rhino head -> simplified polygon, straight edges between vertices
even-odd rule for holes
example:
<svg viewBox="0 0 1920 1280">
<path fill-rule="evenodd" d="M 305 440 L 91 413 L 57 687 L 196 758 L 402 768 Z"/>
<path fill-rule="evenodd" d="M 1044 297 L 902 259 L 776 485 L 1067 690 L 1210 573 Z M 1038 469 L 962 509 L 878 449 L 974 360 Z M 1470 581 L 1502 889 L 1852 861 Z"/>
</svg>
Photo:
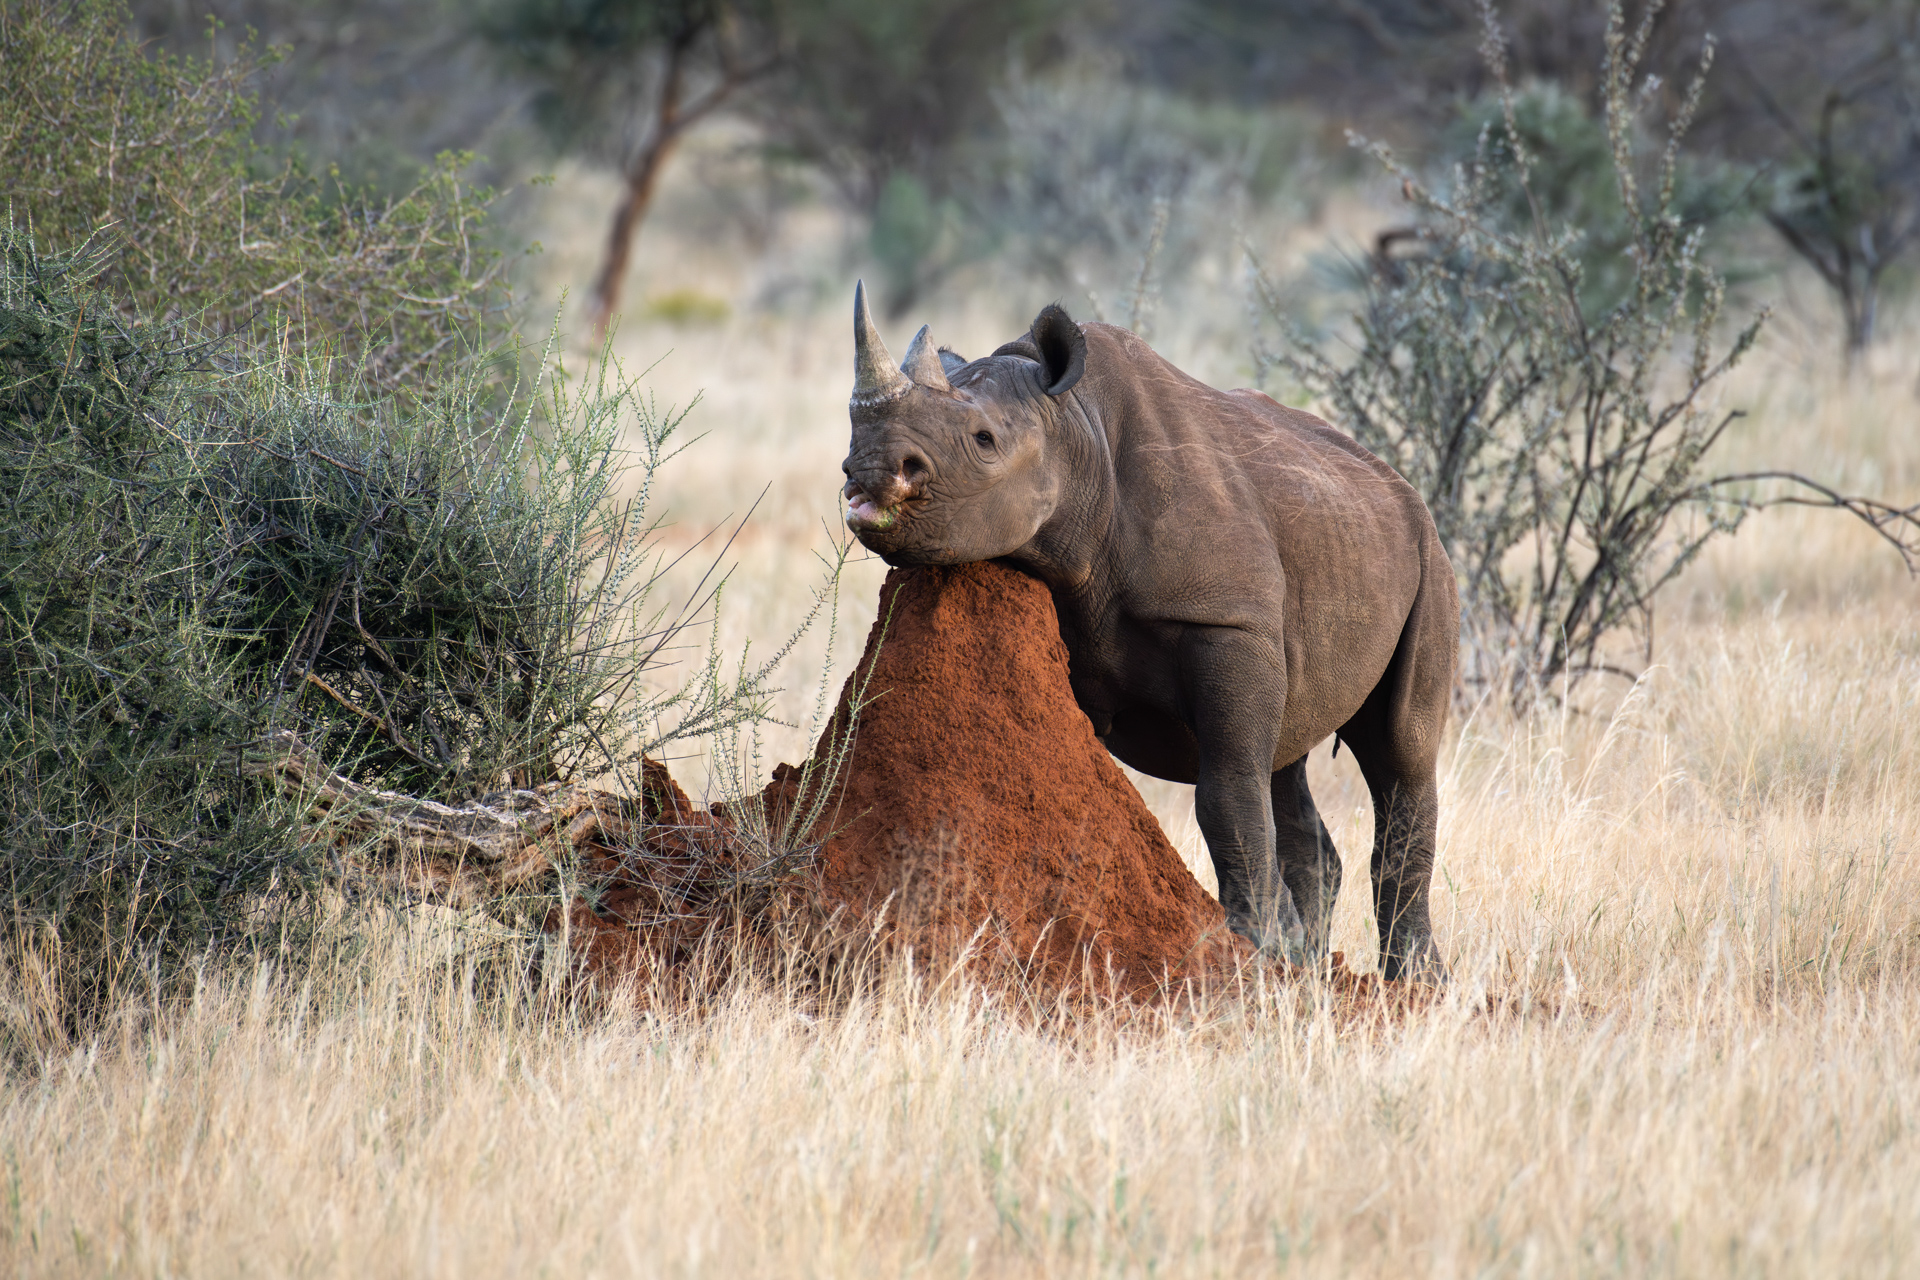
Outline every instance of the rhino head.
<svg viewBox="0 0 1920 1280">
<path fill-rule="evenodd" d="M 1085 339 L 1065 311 L 1054 305 L 1041 312 L 1028 336 L 970 364 L 936 348 L 923 325 L 897 369 L 875 327 L 861 285 L 856 285 L 854 325 L 856 380 L 850 400 L 851 444 L 844 463 L 847 524 L 861 542 L 892 565 L 969 563 L 1007 556 L 1029 543 L 1057 510 L 1066 480 L 1050 429 L 1061 415 L 1061 399 L 1080 378 L 1085 363 Z"/>
</svg>

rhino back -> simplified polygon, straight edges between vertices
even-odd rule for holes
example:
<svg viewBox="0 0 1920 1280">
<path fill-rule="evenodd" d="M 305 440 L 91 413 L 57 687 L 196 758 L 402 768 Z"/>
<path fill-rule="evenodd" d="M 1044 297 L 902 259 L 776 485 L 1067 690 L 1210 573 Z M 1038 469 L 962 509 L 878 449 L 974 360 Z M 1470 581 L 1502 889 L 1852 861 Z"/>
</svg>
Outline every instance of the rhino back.
<svg viewBox="0 0 1920 1280">
<path fill-rule="evenodd" d="M 1252 391 L 1221 392 L 1185 375 L 1126 330 L 1089 323 L 1087 375 L 1080 386 L 1109 443 L 1114 487 L 1112 538 L 1122 611 L 1138 620 L 1236 627 L 1262 636 L 1285 656 L 1291 690 L 1327 690 L 1316 721 L 1349 715 L 1388 664 L 1420 587 L 1433 527 L 1419 496 L 1389 466 L 1319 418 Z"/>
</svg>

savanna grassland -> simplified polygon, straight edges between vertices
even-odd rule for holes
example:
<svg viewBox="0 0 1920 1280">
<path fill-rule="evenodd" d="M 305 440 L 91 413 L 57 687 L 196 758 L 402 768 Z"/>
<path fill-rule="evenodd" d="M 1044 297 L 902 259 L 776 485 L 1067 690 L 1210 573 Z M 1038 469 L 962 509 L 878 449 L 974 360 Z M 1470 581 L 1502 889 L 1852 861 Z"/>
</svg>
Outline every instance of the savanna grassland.
<svg viewBox="0 0 1920 1280">
<path fill-rule="evenodd" d="M 1435 925 L 1455 978 L 1443 1003 L 1399 1022 L 1353 1026 L 1308 984 L 1213 992 L 1177 1012 L 1067 1014 L 1021 1006 L 956 976 L 883 974 L 868 992 L 825 1010 L 775 986 L 741 985 L 699 1008 L 647 1013 L 498 994 L 421 922 L 398 921 L 374 951 L 324 953 L 296 971 L 210 967 L 190 999 L 129 1001 L 96 1037 L 71 1039 L 50 1015 L 50 975 L 27 964 L 5 974 L 4 1015 L 39 1062 L 0 1083 L 0 1254 L 19 1275 L 1631 1275 L 1904 1275 L 1920 1244 L 1920 588 L 1870 532 L 1840 514 L 1787 510 L 1763 514 L 1711 548 L 1663 598 L 1651 661 L 1624 647 L 1640 681 L 1590 682 L 1530 720 L 1485 705 L 1456 722 L 1445 757 Z M 718 613 L 723 646 L 776 647 L 804 614 L 834 543 L 849 374 L 849 287 L 773 290 L 837 242 L 799 216 L 758 247 L 699 235 L 710 209 L 673 190 L 650 228 L 617 351 L 668 402 L 703 394 L 687 425 L 700 438 L 663 474 L 668 546 L 695 549 L 669 582 L 686 592 L 742 516 Z M 1749 412 L 1724 443 L 1724 464 L 1795 467 L 1853 490 L 1920 500 L 1914 329 L 1891 335 L 1862 375 L 1841 376 L 1821 299 L 1789 282 L 1779 318 L 1723 395 Z M 803 753 L 821 675 L 836 687 L 871 619 L 882 565 L 858 559 L 843 574 L 839 613 L 799 643 L 758 768 Z M 1222 259 L 1156 313 L 1155 343 L 1198 376 L 1228 386 L 1246 380 L 1238 284 Z M 1019 280 L 977 279 L 943 290 L 885 331 L 898 350 L 921 321 L 969 356 L 1007 339 L 1045 302 Z M 1369 968 L 1373 934 L 1363 889 L 1372 815 L 1355 769 L 1318 749 L 1312 782 L 1348 867 L 1334 945 Z M 605 189 L 566 172 L 539 209 L 545 290 L 585 274 Z M 1212 883 L 1186 789 L 1142 780 L 1143 791 L 1204 883 Z M 1327 210 L 1300 243 L 1379 215 L 1356 196 Z M 672 767 L 696 791 L 710 770 L 691 753 Z"/>
</svg>

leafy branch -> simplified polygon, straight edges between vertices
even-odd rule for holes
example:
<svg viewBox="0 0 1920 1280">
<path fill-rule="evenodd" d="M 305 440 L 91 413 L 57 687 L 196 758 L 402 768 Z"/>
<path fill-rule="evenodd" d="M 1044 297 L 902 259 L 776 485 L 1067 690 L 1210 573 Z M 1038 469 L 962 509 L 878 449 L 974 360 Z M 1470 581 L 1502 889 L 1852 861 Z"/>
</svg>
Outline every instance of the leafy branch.
<svg viewBox="0 0 1920 1280">
<path fill-rule="evenodd" d="M 1248 249 L 1258 377 L 1282 368 L 1328 405 L 1333 418 L 1402 473 L 1425 498 L 1458 577 L 1463 599 L 1463 682 L 1524 707 L 1555 682 L 1618 668 L 1605 648 L 1623 630 L 1650 647 L 1655 598 L 1716 536 L 1734 531 L 1751 512 L 1786 504 L 1843 510 L 1867 522 L 1914 568 L 1920 553 L 1920 509 L 1839 492 L 1795 471 L 1713 474 L 1706 460 L 1738 413 L 1719 411 L 1712 401 L 1722 379 L 1752 348 L 1767 317 L 1763 310 L 1721 339 L 1725 285 L 1701 257 L 1702 231 L 1680 215 L 1675 196 L 1681 143 L 1699 104 L 1714 50 L 1710 43 L 1650 165 L 1636 125 L 1651 94 L 1636 84 L 1658 3 L 1629 31 L 1619 0 L 1609 10 L 1604 88 L 1606 132 L 1619 202 L 1629 217 L 1625 285 L 1596 288 L 1585 260 L 1582 228 L 1555 224 L 1531 186 L 1536 159 L 1521 133 L 1505 71 L 1504 41 L 1490 4 L 1482 3 L 1486 61 L 1502 96 L 1501 119 L 1482 131 L 1474 159 L 1456 169 L 1448 189 L 1432 187 L 1383 146 L 1355 138 L 1397 179 L 1416 216 L 1411 252 L 1377 254 L 1369 272 L 1353 357 L 1339 362 L 1288 322 L 1277 290 Z"/>
</svg>

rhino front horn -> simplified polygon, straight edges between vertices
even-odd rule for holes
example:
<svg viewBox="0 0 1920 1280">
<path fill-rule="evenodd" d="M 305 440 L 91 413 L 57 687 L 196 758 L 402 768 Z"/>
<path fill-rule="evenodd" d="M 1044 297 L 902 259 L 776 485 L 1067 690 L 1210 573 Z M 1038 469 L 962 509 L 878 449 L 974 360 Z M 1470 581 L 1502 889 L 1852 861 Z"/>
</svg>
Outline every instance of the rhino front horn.
<svg viewBox="0 0 1920 1280">
<path fill-rule="evenodd" d="M 854 325 L 856 379 L 850 402 L 854 407 L 867 407 L 883 403 L 903 395 L 912 388 L 913 382 L 893 365 L 891 358 L 874 324 L 866 301 L 863 281 L 856 284 Z"/>
<path fill-rule="evenodd" d="M 952 388 L 938 353 L 930 337 L 930 326 L 923 325 L 914 338 L 900 367 L 902 372 L 914 383 L 924 388 L 944 392 L 951 392 Z"/>
</svg>

